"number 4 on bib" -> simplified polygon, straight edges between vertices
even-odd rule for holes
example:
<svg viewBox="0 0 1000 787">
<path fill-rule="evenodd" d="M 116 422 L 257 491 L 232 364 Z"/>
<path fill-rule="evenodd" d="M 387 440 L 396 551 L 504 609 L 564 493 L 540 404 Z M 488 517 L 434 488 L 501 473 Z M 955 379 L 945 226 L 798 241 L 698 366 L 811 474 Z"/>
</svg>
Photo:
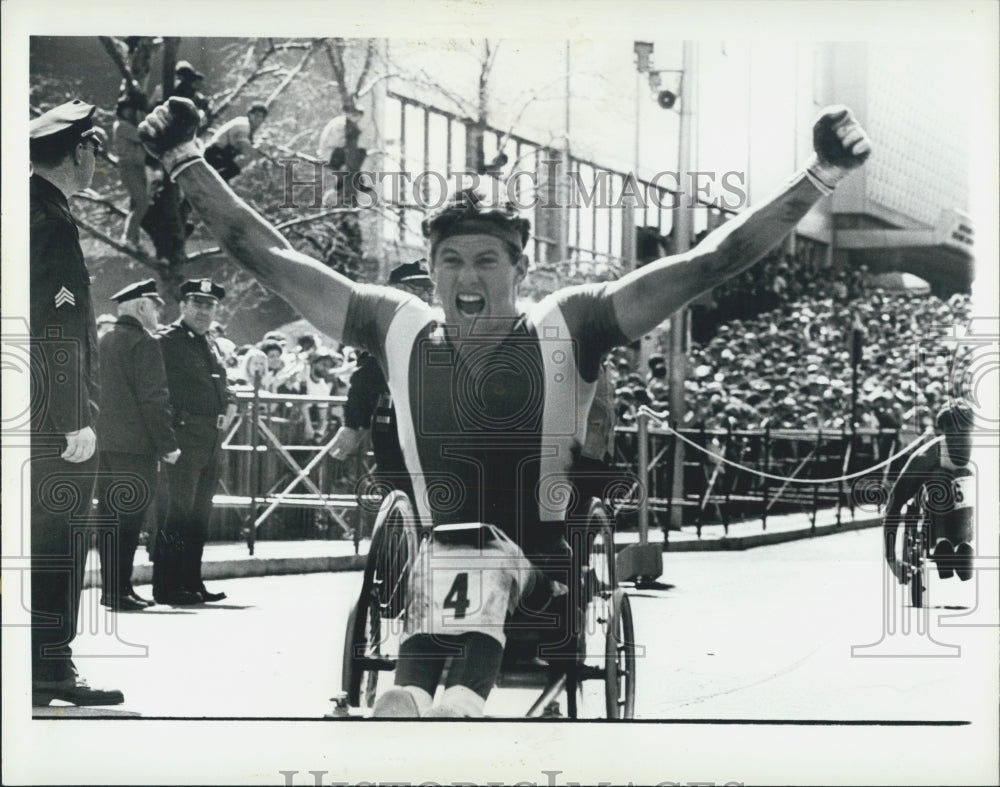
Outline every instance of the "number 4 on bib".
<svg viewBox="0 0 1000 787">
<path fill-rule="evenodd" d="M 443 608 L 454 610 L 454 615 L 455 619 L 465 618 L 465 614 L 471 603 L 468 597 L 468 572 L 461 572 L 456 575 L 452 584 L 443 602 Z"/>
</svg>

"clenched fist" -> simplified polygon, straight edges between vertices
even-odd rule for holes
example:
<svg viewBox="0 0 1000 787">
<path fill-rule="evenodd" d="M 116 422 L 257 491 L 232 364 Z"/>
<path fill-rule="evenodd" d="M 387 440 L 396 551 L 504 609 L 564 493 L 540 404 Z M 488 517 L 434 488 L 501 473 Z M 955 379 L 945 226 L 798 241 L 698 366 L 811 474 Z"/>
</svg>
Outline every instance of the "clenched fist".
<svg viewBox="0 0 1000 787">
<path fill-rule="evenodd" d="M 202 156 L 195 140 L 200 120 L 198 109 L 191 100 L 179 97 L 170 97 L 167 102 L 155 108 L 138 126 L 138 135 L 144 147 L 149 154 L 159 159 L 168 173 L 172 178 L 180 171 L 181 165 L 195 161 Z"/>
<path fill-rule="evenodd" d="M 848 108 L 840 105 L 824 108 L 813 127 L 813 143 L 816 157 L 807 169 L 807 173 L 815 185 L 825 193 L 831 193 L 837 183 L 852 171 L 860 167 L 870 157 L 872 146 L 869 137 Z"/>
</svg>

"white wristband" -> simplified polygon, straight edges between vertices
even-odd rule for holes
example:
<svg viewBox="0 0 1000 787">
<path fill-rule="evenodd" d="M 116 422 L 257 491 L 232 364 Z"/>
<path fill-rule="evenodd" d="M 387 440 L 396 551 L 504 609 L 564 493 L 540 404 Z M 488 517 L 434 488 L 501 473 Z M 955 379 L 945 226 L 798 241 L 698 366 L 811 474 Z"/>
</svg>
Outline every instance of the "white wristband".
<svg viewBox="0 0 1000 787">
<path fill-rule="evenodd" d="M 805 171 L 806 177 L 825 195 L 832 194 L 838 183 L 846 177 L 852 171 L 841 167 L 823 162 L 814 156 Z"/>
<path fill-rule="evenodd" d="M 175 179 L 178 174 L 192 164 L 199 160 L 203 160 L 203 155 L 201 147 L 197 140 L 192 140 L 183 143 L 165 152 L 160 158 L 161 164 L 171 179 Z"/>
</svg>

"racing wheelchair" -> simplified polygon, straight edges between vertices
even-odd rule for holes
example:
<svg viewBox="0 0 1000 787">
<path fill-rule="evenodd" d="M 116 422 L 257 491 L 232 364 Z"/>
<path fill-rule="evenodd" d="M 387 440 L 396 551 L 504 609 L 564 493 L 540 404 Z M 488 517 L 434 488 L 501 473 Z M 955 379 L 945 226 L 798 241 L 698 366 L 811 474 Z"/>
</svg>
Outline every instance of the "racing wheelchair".
<svg viewBox="0 0 1000 787">
<path fill-rule="evenodd" d="M 632 719 L 635 710 L 636 652 L 631 604 L 623 588 L 617 587 L 612 521 L 604 504 L 593 498 L 584 527 L 569 535 L 576 555 L 573 581 L 582 591 L 576 625 L 570 636 L 574 652 L 567 658 L 548 661 L 536 657 L 540 634 L 536 625 L 519 626 L 515 613 L 505 625 L 507 640 L 497 688 L 537 688 L 542 690 L 525 715 L 529 717 L 559 716 L 558 699 L 565 696 L 567 716 L 572 719 L 580 717 L 584 683 L 603 680 L 603 712 L 608 719 Z M 395 490 L 383 500 L 374 526 L 359 595 L 350 612 L 343 646 L 342 687 L 349 708 L 371 709 L 375 704 L 381 674 L 395 670 L 399 635 L 403 632 L 407 610 L 407 589 L 411 571 L 423 540 L 432 537 L 430 530 L 421 528 L 406 494 Z"/>
<path fill-rule="evenodd" d="M 951 479 L 946 490 L 940 484 L 930 488 L 924 487 L 906 507 L 903 514 L 902 582 L 908 586 L 912 607 L 925 607 L 931 572 L 930 564 L 935 562 L 939 577 L 945 579 L 957 574 L 961 579 L 971 578 L 971 551 L 959 555 L 954 547 L 969 546 L 974 539 L 972 475 L 964 475 Z"/>
</svg>

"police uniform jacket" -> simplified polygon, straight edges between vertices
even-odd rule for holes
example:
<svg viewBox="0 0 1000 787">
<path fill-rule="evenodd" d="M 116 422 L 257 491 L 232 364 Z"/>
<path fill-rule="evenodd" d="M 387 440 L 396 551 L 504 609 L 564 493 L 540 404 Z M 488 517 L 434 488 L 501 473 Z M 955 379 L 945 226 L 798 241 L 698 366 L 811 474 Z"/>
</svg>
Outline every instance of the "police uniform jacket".
<svg viewBox="0 0 1000 787">
<path fill-rule="evenodd" d="M 211 339 L 206 335 L 200 336 L 185 325 L 182 319 L 159 330 L 157 336 L 167 374 L 167 386 L 170 391 L 170 404 L 173 409 L 175 434 L 180 447 L 182 460 L 197 460 L 201 452 L 212 453 L 219 438 L 218 418 L 227 409 L 228 395 L 226 388 L 226 373 L 219 353 Z"/>
<path fill-rule="evenodd" d="M 102 361 L 100 369 L 101 393 L 101 411 L 98 422 L 98 439 L 101 450 L 161 457 L 173 451 L 178 447 L 173 428 L 173 416 L 167 384 L 166 372 L 159 344 L 133 316 L 123 314 L 109 332 L 99 340 L 99 350 Z"/>
<path fill-rule="evenodd" d="M 33 339 L 31 366 L 32 431 L 37 434 L 65 434 L 96 425 L 98 392 L 98 369 L 96 327 L 90 292 L 91 282 L 80 245 L 77 226 L 69 210 L 66 198 L 57 187 L 38 175 L 31 175 L 29 189 L 30 213 L 30 332 Z"/>
</svg>

